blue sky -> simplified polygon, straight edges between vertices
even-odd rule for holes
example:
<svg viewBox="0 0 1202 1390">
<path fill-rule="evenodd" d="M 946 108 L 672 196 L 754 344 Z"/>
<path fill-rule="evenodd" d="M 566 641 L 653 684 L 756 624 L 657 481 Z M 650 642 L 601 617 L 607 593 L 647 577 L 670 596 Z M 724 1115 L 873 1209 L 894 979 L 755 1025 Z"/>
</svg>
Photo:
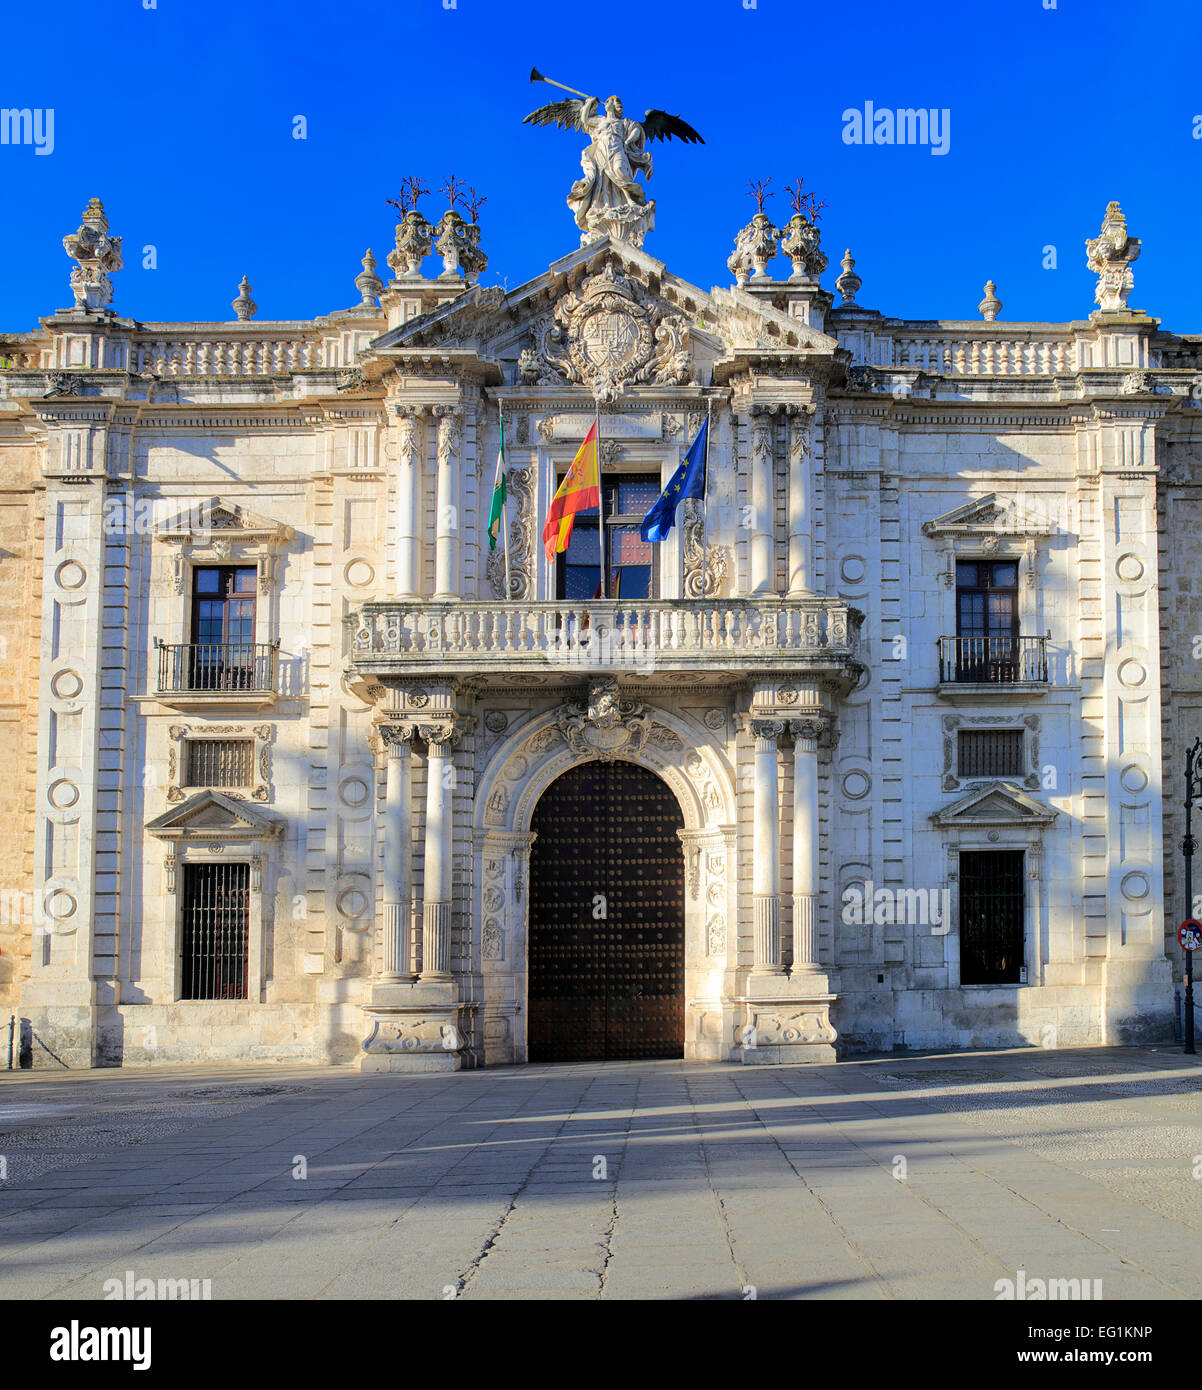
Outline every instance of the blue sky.
<svg viewBox="0 0 1202 1390">
<path fill-rule="evenodd" d="M 0 107 L 54 108 L 55 152 L 0 144 L 0 198 L 6 246 L 0 293 L 0 330 L 23 330 L 71 300 L 62 243 L 91 195 L 103 198 L 115 233 L 125 236 L 126 269 L 117 276 L 116 309 L 140 320 L 229 319 L 240 276 L 249 275 L 261 319 L 311 317 L 358 301 L 352 282 L 368 244 L 383 264 L 396 220 L 385 202 L 409 173 L 436 187 L 452 172 L 488 196 L 481 217 L 488 283 L 520 284 L 579 243 L 564 197 L 578 173 L 583 136 L 520 124 L 554 89 L 528 83 L 530 65 L 578 89 L 622 96 L 629 116 L 654 105 L 681 114 L 705 136 L 706 145 L 654 144 L 657 224 L 644 249 L 702 288 L 732 282 L 724 262 L 753 208 L 746 181 L 770 176 L 779 194 L 766 207 L 782 223 L 790 213 L 782 187 L 798 174 L 828 205 L 820 221 L 831 289 L 845 245 L 856 256 L 863 304 L 903 318 L 975 318 L 985 279 L 996 280 L 1005 319 L 1082 319 L 1094 307 L 1083 242 L 1098 231 L 1107 200 L 1118 199 L 1143 247 L 1131 302 L 1180 332 L 1202 332 L 1202 283 L 1194 250 L 1202 217 L 1202 140 L 1193 137 L 1202 106 L 1202 5 L 1196 0 L 1018 0 L 802 5 L 781 0 L 726 0 L 499 3 L 495 0 L 361 0 L 337 5 L 299 1 L 104 0 L 56 30 L 43 5 L 8 6 L 0 65 Z M 842 113 L 869 100 L 878 108 L 925 107 L 951 111 L 951 149 L 844 144 Z M 293 139 L 294 116 L 307 118 L 308 139 Z M 156 247 L 157 269 L 143 269 L 143 246 Z M 1057 247 L 1057 269 L 1042 268 L 1046 245 Z M 422 206 L 432 220 L 445 206 L 433 195 Z"/>
</svg>

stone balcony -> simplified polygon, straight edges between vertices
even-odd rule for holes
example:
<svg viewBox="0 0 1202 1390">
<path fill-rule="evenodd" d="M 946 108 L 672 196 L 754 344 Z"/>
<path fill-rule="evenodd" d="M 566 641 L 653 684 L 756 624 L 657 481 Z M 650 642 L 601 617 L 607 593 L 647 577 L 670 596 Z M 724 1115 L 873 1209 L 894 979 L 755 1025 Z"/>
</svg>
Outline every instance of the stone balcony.
<svg viewBox="0 0 1202 1390">
<path fill-rule="evenodd" d="M 841 601 L 822 597 L 788 598 L 769 596 L 718 600 L 616 600 L 521 602 L 370 602 L 346 619 L 352 636 L 351 667 L 359 677 L 413 676 L 444 678 L 456 675 L 510 681 L 521 676 L 619 674 L 650 680 L 691 672 L 690 685 L 704 678 L 720 684 L 772 672 L 806 673 L 836 679 L 850 688 L 860 670 L 857 655 L 863 613 Z"/>
</svg>

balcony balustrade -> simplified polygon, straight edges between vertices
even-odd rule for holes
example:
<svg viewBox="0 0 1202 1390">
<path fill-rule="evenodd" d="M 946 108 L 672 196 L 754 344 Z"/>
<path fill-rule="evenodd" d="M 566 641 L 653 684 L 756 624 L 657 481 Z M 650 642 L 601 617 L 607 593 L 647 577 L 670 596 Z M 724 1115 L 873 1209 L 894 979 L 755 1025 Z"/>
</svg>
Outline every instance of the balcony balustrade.
<svg viewBox="0 0 1202 1390">
<path fill-rule="evenodd" d="M 162 696 L 189 695 L 209 696 L 252 695 L 275 695 L 276 689 L 278 643 L 240 643 L 224 644 L 202 643 L 168 644 L 155 641 L 159 656 L 158 693 Z"/>
<path fill-rule="evenodd" d="M 522 602 L 374 602 L 351 617 L 354 665 L 362 672 L 438 671 L 448 673 L 486 673 L 490 668 L 509 672 L 554 667 L 647 674 L 676 670 L 762 670 L 794 661 L 842 665 L 855 659 L 863 614 L 843 602 L 824 598 L 787 599 L 767 597 L 718 600 L 617 600 Z"/>
<path fill-rule="evenodd" d="M 944 637 L 939 639 L 940 684 L 969 684 L 995 686 L 1036 685 L 1048 683 L 1047 637 L 988 636 L 984 637 Z"/>
</svg>

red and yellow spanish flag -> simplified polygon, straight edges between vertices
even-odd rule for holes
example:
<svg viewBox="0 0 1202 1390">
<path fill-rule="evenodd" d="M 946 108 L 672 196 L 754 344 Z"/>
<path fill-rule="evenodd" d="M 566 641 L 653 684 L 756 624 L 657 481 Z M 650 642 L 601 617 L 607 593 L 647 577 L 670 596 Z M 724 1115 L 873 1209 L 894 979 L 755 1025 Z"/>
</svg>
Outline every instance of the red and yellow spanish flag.
<svg viewBox="0 0 1202 1390">
<path fill-rule="evenodd" d="M 551 501 L 542 535 L 548 560 L 553 562 L 556 554 L 567 550 L 573 529 L 575 513 L 600 506 L 596 427 L 594 423 L 581 445 L 562 483 Z"/>
</svg>

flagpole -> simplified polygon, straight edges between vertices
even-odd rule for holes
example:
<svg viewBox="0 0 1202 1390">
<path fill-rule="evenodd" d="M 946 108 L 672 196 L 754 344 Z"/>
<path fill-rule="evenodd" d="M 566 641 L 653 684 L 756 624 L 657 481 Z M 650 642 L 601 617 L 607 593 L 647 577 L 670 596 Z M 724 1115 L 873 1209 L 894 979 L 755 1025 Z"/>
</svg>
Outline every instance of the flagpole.
<svg viewBox="0 0 1202 1390">
<path fill-rule="evenodd" d="M 703 559 L 700 598 L 705 599 L 708 580 L 708 508 L 709 468 L 708 463 L 712 401 L 707 397 L 705 464 L 705 478 L 703 490 L 702 508 Z"/>
<path fill-rule="evenodd" d="M 508 548 L 507 509 L 507 460 L 504 453 L 503 414 L 503 398 L 498 398 L 500 436 L 499 447 L 502 489 L 501 525 L 505 582 L 505 603 L 511 602 L 512 592 L 510 582 L 510 566 Z"/>
<path fill-rule="evenodd" d="M 595 397 L 595 440 L 598 492 L 600 557 L 601 574 L 600 579 L 601 599 L 607 599 L 608 593 L 605 534 L 604 527 L 604 497 L 601 467 L 599 398 Z"/>
</svg>

